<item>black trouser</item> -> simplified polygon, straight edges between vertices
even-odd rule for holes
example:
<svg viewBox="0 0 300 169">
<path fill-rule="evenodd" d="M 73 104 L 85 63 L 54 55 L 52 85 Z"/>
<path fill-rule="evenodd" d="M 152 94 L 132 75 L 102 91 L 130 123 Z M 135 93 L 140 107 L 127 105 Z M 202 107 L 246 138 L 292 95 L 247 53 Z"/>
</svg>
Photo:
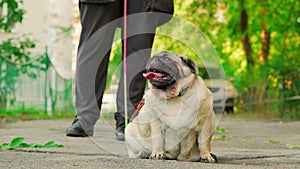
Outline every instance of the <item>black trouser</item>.
<svg viewBox="0 0 300 169">
<path fill-rule="evenodd" d="M 122 27 L 122 23 L 119 18 L 123 16 L 123 2 L 118 1 L 101 4 L 89 3 L 79 3 L 81 16 L 82 30 L 80 38 L 76 68 L 76 86 L 75 91 L 76 103 L 75 103 L 77 115 L 85 130 L 93 130 L 94 125 L 99 118 L 104 90 L 105 90 L 109 57 L 115 31 L 118 26 Z M 128 112 L 130 117 L 143 96 L 146 81 L 141 75 L 150 56 L 155 32 L 155 26 L 147 22 L 147 15 L 135 16 L 135 17 L 128 16 L 127 61 Z M 118 113 L 115 116 L 117 121 L 124 124 L 124 94 L 123 73 L 122 71 L 117 96 L 117 109 Z M 128 14 L 143 12 L 146 0 L 128 0 Z"/>
</svg>

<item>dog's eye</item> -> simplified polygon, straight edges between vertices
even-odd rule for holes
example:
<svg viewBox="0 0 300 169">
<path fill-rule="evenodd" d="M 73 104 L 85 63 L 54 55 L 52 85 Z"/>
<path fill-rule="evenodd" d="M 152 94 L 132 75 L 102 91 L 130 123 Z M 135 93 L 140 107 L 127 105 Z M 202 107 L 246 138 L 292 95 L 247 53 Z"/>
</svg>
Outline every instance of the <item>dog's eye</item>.
<svg viewBox="0 0 300 169">
<path fill-rule="evenodd" d="M 166 57 L 165 56 L 164 60 L 167 61 L 170 59 Z"/>
</svg>

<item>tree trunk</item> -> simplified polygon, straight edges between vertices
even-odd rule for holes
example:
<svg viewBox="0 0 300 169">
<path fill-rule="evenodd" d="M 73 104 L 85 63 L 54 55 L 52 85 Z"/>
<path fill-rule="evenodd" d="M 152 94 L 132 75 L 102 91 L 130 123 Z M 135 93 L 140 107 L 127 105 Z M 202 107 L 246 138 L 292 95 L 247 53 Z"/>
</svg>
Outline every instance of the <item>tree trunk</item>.
<svg viewBox="0 0 300 169">
<path fill-rule="evenodd" d="M 242 41 L 243 46 L 245 53 L 247 61 L 248 64 L 252 66 L 254 65 L 254 61 L 252 57 L 252 52 L 251 45 L 249 40 L 249 36 L 247 31 L 248 27 L 248 17 L 246 9 L 243 6 L 243 0 L 241 0 L 242 8 L 240 20 L 241 22 Z"/>
<path fill-rule="evenodd" d="M 264 18 L 262 22 L 261 38 L 262 40 L 262 47 L 260 57 L 260 62 L 261 64 L 265 64 L 267 62 L 270 49 L 270 32 L 267 31 L 267 22 L 265 18 Z M 267 11 L 263 6 L 262 8 L 262 13 L 264 17 L 267 15 Z"/>
</svg>

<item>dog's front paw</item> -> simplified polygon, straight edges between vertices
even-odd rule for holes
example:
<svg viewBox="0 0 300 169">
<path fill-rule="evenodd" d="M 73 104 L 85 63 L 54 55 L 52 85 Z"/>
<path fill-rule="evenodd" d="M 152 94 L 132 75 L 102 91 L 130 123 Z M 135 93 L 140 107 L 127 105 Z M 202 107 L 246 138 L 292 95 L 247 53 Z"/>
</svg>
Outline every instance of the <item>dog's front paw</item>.
<svg viewBox="0 0 300 169">
<path fill-rule="evenodd" d="M 200 162 L 207 163 L 217 163 L 217 159 L 216 155 L 215 155 L 211 153 L 203 153 L 205 154 L 201 154 L 200 161 Z"/>
<path fill-rule="evenodd" d="M 163 160 L 164 158 L 164 157 L 163 153 L 152 153 L 150 157 L 150 159 L 155 160 Z"/>
</svg>

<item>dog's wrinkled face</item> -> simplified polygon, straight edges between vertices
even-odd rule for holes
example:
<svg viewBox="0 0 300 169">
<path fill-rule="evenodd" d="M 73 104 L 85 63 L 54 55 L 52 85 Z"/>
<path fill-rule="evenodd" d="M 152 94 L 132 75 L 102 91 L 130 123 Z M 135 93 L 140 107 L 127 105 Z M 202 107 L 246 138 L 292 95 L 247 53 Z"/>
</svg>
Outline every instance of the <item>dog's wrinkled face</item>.
<svg viewBox="0 0 300 169">
<path fill-rule="evenodd" d="M 153 56 L 148 62 L 146 68 L 146 73 L 144 73 L 144 77 L 149 80 L 151 89 L 157 89 L 160 91 L 156 91 L 157 94 L 166 99 L 179 95 L 181 91 L 185 89 L 193 80 L 197 75 L 197 68 L 192 60 L 186 57 L 175 54 L 169 52 L 163 51 Z"/>
</svg>

